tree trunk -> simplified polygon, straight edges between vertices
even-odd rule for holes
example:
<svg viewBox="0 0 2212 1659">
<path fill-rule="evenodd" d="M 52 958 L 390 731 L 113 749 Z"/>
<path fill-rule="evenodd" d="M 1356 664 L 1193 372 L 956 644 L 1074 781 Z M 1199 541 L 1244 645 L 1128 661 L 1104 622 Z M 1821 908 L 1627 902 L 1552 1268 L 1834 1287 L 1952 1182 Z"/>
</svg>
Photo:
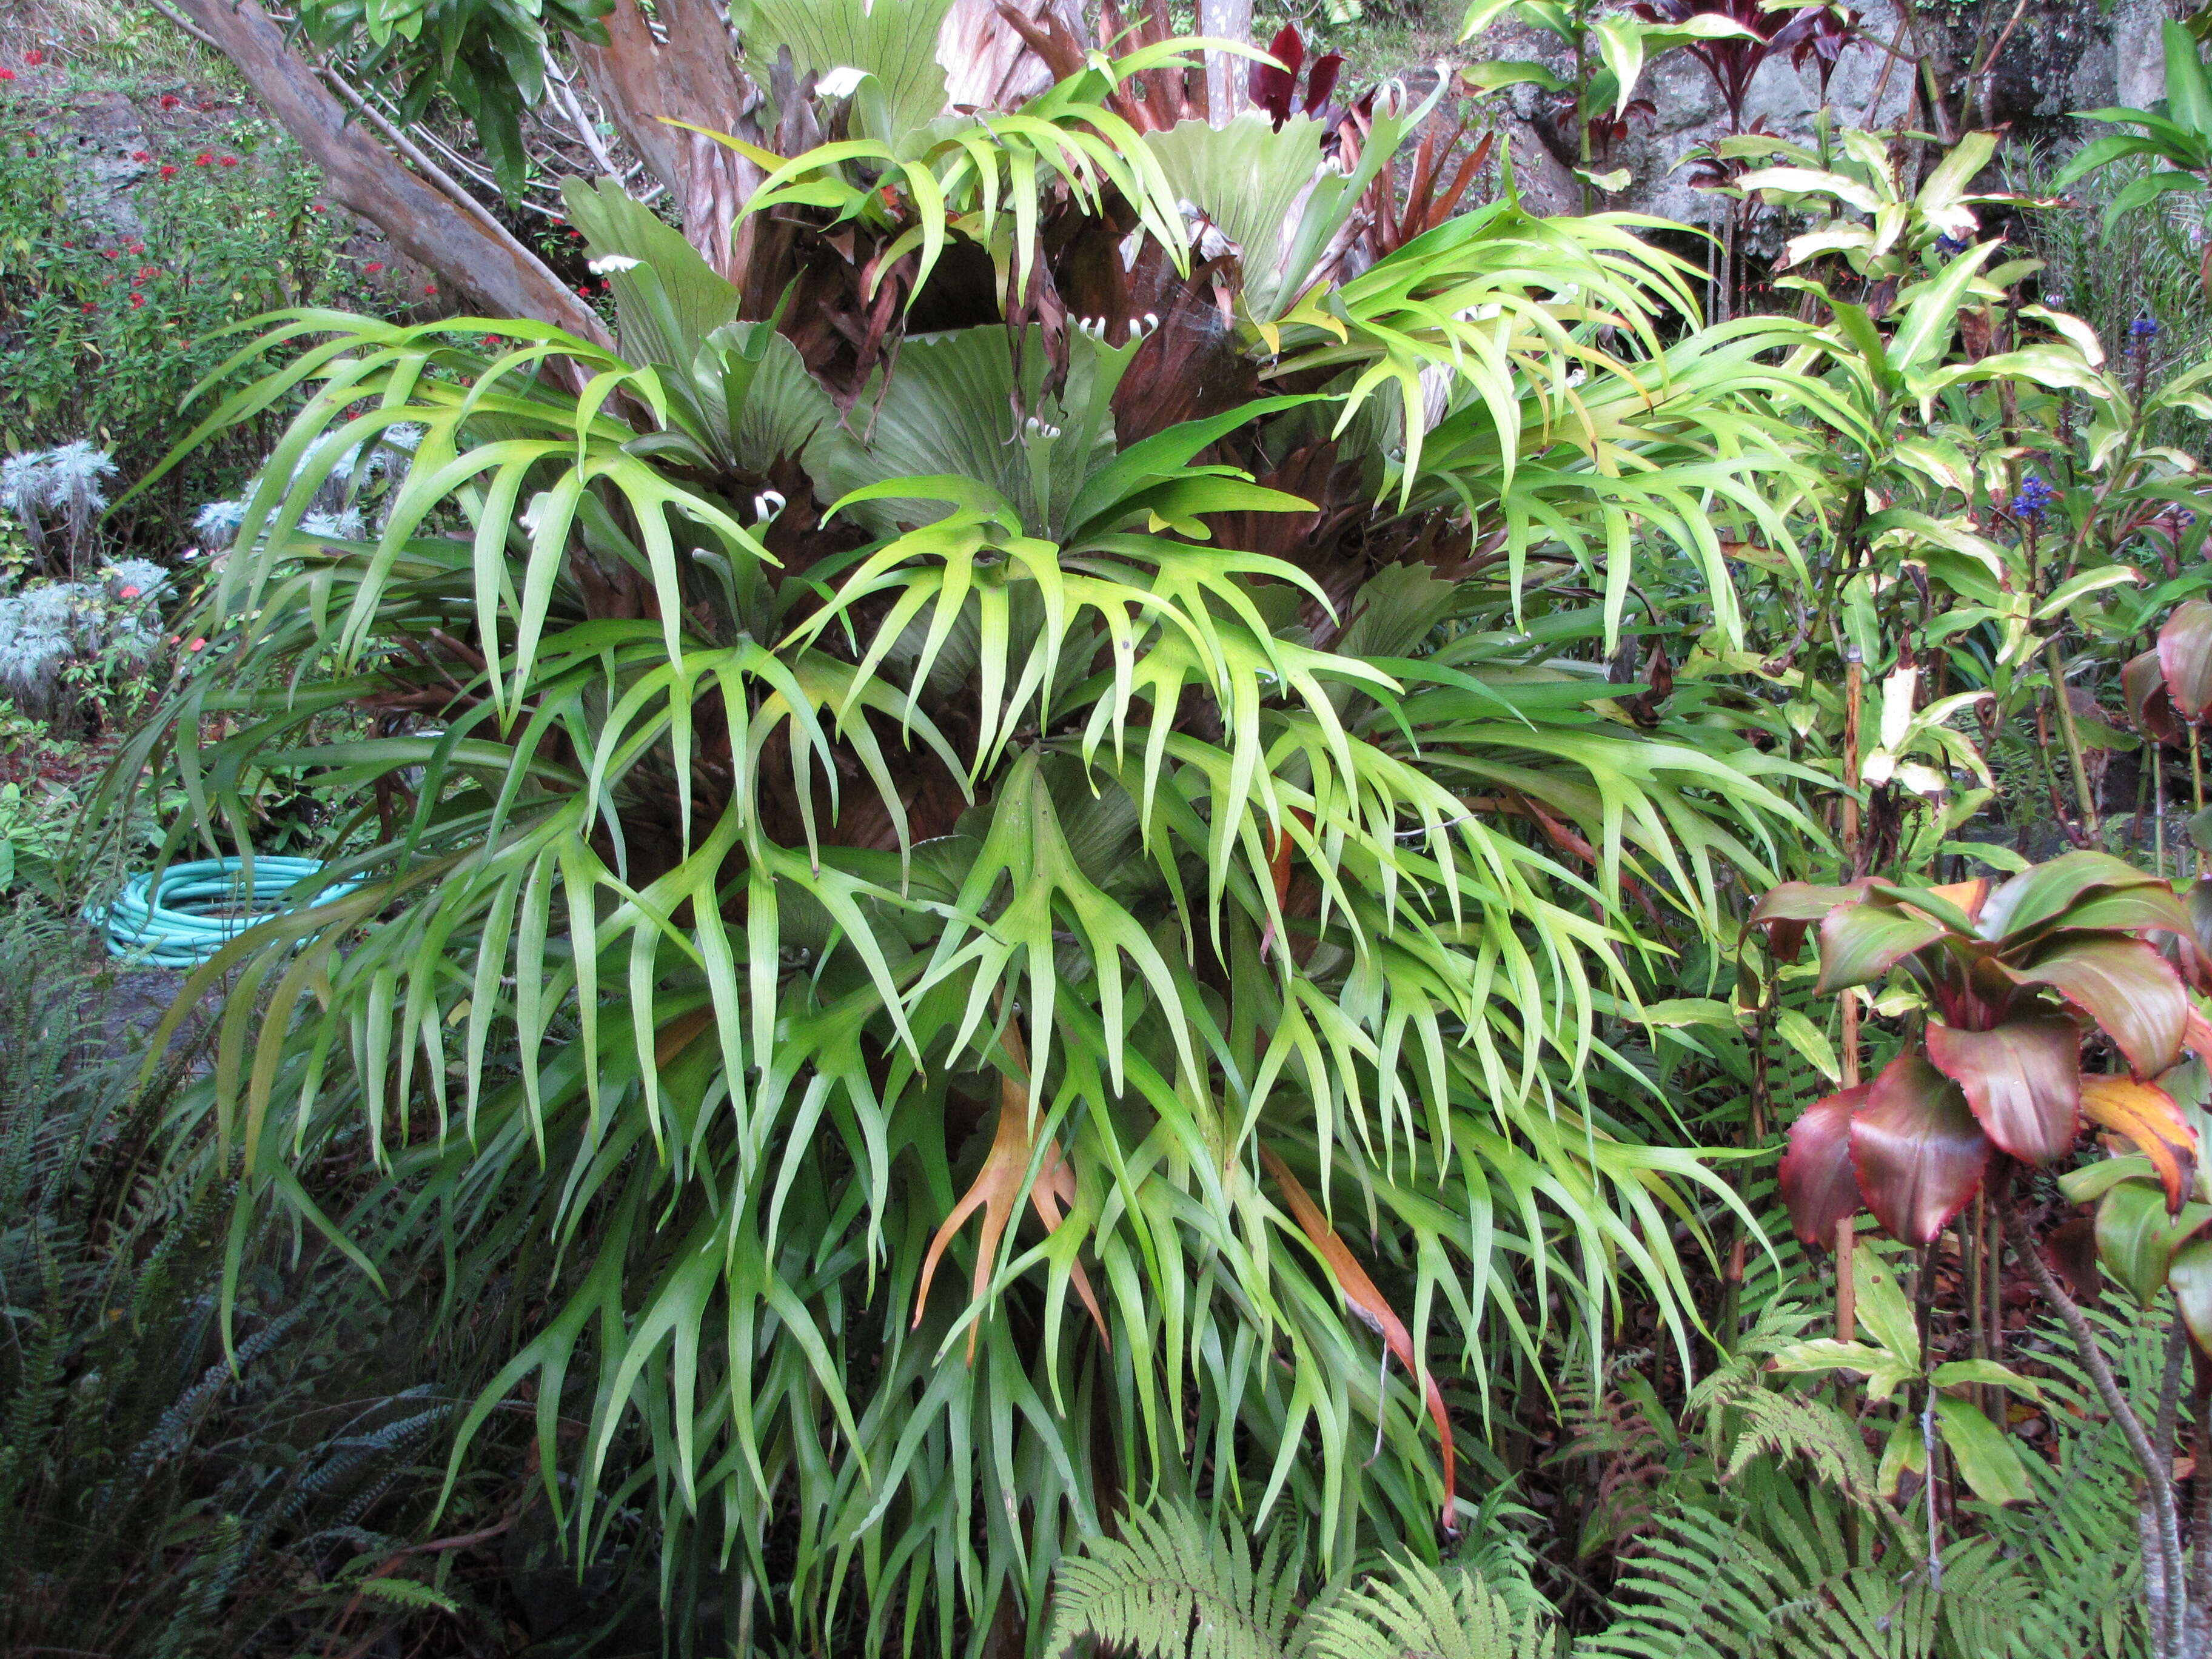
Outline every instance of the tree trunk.
<svg viewBox="0 0 2212 1659">
<path fill-rule="evenodd" d="M 1214 126 L 1224 125 L 1246 103 L 1248 61 L 1222 52 L 1210 51 L 1206 53 L 1208 118 Z M 1253 10 L 1251 0 L 1198 0 L 1198 32 L 1202 36 L 1249 43 Z"/>
<path fill-rule="evenodd" d="M 597 318 L 550 270 L 479 204 L 440 174 L 424 157 L 412 169 L 361 120 L 349 120 L 349 111 L 310 64 L 288 44 L 277 25 L 252 0 L 180 0 L 193 19 L 241 72 L 264 108 L 295 138 L 325 175 L 332 198 L 375 226 L 410 258 L 434 270 L 493 314 L 536 318 L 603 343 L 608 339 Z"/>
<path fill-rule="evenodd" d="M 752 241 L 752 225 L 737 226 L 738 216 L 764 175 L 751 161 L 710 138 L 667 124 L 665 116 L 758 143 L 762 137 L 750 117 L 759 96 L 737 67 L 731 40 L 718 8 L 706 0 L 663 0 L 657 10 L 667 38 L 658 40 L 635 0 L 621 0 L 605 21 L 611 39 L 606 47 L 575 43 L 591 86 L 629 144 L 670 193 L 686 237 L 716 272 L 740 285 Z"/>
</svg>

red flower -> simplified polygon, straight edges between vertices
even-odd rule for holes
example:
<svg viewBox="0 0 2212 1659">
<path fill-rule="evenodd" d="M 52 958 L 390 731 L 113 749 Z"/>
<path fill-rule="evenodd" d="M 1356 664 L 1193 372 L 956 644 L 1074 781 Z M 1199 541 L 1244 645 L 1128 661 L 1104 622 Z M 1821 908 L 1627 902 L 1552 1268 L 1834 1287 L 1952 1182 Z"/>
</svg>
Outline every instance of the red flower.
<svg viewBox="0 0 2212 1659">
<path fill-rule="evenodd" d="M 210 153 L 202 152 L 195 157 L 193 164 L 197 167 L 204 168 L 210 167 L 212 163 L 213 158 Z"/>
<path fill-rule="evenodd" d="M 91 313 L 96 311 L 96 304 L 90 302 L 82 302 L 81 306 L 81 311 L 86 313 Z"/>
<path fill-rule="evenodd" d="M 371 262 L 364 266 L 364 271 L 368 274 L 373 274 L 381 271 L 385 267 L 382 262 Z"/>
<path fill-rule="evenodd" d="M 101 250 L 101 257 L 113 261 L 119 257 L 118 251 L 113 249 Z"/>
<path fill-rule="evenodd" d="M 498 346 L 501 342 L 501 337 L 495 335 L 487 335 L 482 337 L 482 344 L 488 348 Z"/>
<path fill-rule="evenodd" d="M 580 296 L 589 297 L 591 290 L 587 285 L 579 285 L 575 291 Z"/>
<path fill-rule="evenodd" d="M 24 61 L 27 66 L 35 67 L 44 64 L 46 56 L 42 50 L 34 49 L 26 52 Z"/>
<path fill-rule="evenodd" d="M 435 283 L 424 284 L 422 292 L 427 296 L 433 296 L 438 292 Z"/>
<path fill-rule="evenodd" d="M 192 639 L 186 649 L 191 652 L 198 652 L 203 649 L 207 642 L 204 637 Z"/>
<path fill-rule="evenodd" d="M 130 303 L 133 308 L 142 308 L 145 302 L 143 295 L 134 290 L 130 295 Z"/>
<path fill-rule="evenodd" d="M 174 164 L 163 164 L 159 170 L 159 176 L 165 179 L 173 177 L 178 173 L 179 169 Z"/>
<path fill-rule="evenodd" d="M 131 159 L 135 161 L 144 162 L 150 161 L 152 158 L 149 153 L 143 149 L 138 149 L 131 153 Z"/>
<path fill-rule="evenodd" d="M 234 155 L 226 155 L 221 158 L 220 165 L 225 167 L 233 167 L 239 165 L 239 158 Z"/>
<path fill-rule="evenodd" d="M 16 78 L 15 72 L 11 70 L 0 67 L 0 81 L 11 82 Z"/>
<path fill-rule="evenodd" d="M 76 245 L 73 240 L 64 240 L 60 245 L 65 248 L 74 248 Z"/>
<path fill-rule="evenodd" d="M 175 94 L 164 94 L 159 98 L 159 106 L 164 111 L 177 108 L 181 105 L 182 100 Z"/>
<path fill-rule="evenodd" d="M 161 273 L 158 266 L 149 265 L 141 268 L 137 273 L 138 281 L 149 280 Z"/>
<path fill-rule="evenodd" d="M 132 599 L 139 596 L 141 590 L 137 585 L 126 585 L 119 589 L 118 597 L 126 599 Z"/>
<path fill-rule="evenodd" d="M 326 211 L 320 204 L 309 204 L 307 211 L 321 215 Z"/>
</svg>

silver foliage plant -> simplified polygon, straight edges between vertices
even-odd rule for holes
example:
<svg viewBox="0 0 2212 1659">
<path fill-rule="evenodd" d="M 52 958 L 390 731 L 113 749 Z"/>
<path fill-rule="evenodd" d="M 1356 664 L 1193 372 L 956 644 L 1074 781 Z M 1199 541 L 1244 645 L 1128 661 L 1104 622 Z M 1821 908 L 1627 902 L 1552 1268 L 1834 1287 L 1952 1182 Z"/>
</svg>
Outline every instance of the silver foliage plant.
<svg viewBox="0 0 2212 1659">
<path fill-rule="evenodd" d="M 52 574 L 74 574 L 79 559 L 88 548 L 96 518 L 109 504 L 102 483 L 118 471 L 110 454 L 82 439 L 49 450 L 21 453 L 0 462 L 0 501 L 23 525 L 33 550 Z"/>
</svg>

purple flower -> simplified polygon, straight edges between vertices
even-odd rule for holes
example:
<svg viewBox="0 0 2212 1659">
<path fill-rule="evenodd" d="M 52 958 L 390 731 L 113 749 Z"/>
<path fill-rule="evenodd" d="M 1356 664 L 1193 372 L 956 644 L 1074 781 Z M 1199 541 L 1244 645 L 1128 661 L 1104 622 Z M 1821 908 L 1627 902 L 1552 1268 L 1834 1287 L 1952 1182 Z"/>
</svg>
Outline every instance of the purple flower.
<svg viewBox="0 0 2212 1659">
<path fill-rule="evenodd" d="M 1939 235 L 1935 245 L 1937 251 L 1946 255 L 1955 255 L 1966 251 L 1969 245 L 1966 240 L 1946 234 Z"/>
<path fill-rule="evenodd" d="M 2136 319 L 2130 325 L 2129 332 L 2132 340 L 2146 340 L 2154 337 L 2160 331 L 2160 325 L 2155 319 L 2146 315 Z"/>
<path fill-rule="evenodd" d="M 2058 499 L 2058 492 L 2039 476 L 2032 475 L 2023 482 L 2013 501 L 2012 510 L 2015 516 L 2027 520 L 2039 520 L 2049 507 Z"/>
</svg>

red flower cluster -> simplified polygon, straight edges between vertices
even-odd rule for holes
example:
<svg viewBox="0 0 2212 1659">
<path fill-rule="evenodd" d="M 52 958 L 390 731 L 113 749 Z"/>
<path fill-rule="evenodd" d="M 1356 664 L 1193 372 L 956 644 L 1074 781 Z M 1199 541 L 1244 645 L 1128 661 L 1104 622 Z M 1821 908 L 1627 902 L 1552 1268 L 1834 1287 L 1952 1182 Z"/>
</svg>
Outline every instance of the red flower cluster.
<svg viewBox="0 0 2212 1659">
<path fill-rule="evenodd" d="M 437 292 L 437 289 L 434 283 L 425 284 L 422 291 L 426 296 L 434 296 Z"/>
<path fill-rule="evenodd" d="M 142 149 L 131 151 L 130 159 L 135 161 L 143 162 L 149 162 L 153 159 L 150 153 Z"/>
<path fill-rule="evenodd" d="M 204 168 L 212 166 L 213 159 L 212 155 L 208 152 L 203 152 L 194 157 L 193 164 L 197 167 Z"/>
<path fill-rule="evenodd" d="M 221 158 L 220 165 L 225 167 L 234 167 L 239 165 L 239 158 L 234 155 L 226 155 Z"/>
<path fill-rule="evenodd" d="M 165 111 L 174 109 L 180 106 L 182 100 L 175 94 L 165 94 L 159 98 L 159 107 Z"/>
<path fill-rule="evenodd" d="M 365 274 L 374 274 L 383 270 L 385 267 L 382 262 L 371 262 L 363 267 Z"/>
<path fill-rule="evenodd" d="M 142 308 L 146 302 L 143 295 L 135 290 L 129 295 L 130 304 L 134 308 Z"/>
<path fill-rule="evenodd" d="M 34 49 L 26 52 L 24 61 L 27 66 L 36 67 L 42 65 L 46 61 L 46 55 L 42 50 Z"/>
<path fill-rule="evenodd" d="M 173 164 L 163 164 L 159 170 L 159 177 L 167 179 L 174 176 L 179 169 Z"/>
<path fill-rule="evenodd" d="M 16 77 L 15 72 L 11 70 L 4 68 L 0 68 L 0 82 L 13 82 Z"/>
</svg>

